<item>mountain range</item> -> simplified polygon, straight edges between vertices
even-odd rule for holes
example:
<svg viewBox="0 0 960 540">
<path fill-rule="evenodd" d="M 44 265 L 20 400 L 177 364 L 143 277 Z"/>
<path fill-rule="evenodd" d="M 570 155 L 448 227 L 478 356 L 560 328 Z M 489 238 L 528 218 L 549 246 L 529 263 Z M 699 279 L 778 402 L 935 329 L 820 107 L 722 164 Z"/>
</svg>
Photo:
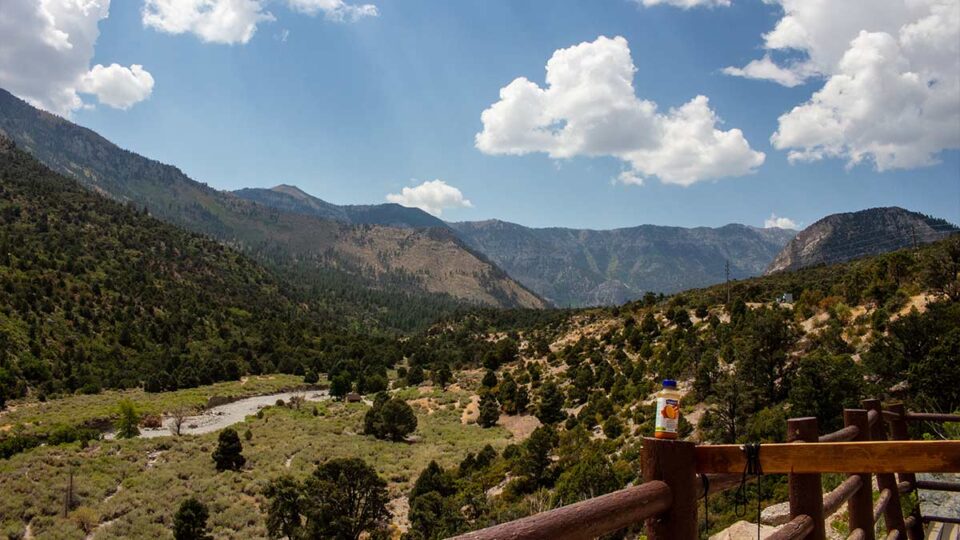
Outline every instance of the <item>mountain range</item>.
<svg viewBox="0 0 960 540">
<path fill-rule="evenodd" d="M 726 278 L 726 261 L 730 263 L 730 277 L 736 279 L 760 275 L 779 250 L 794 236 L 795 231 L 783 229 L 762 229 L 734 224 L 718 228 L 689 228 L 646 225 L 636 227 L 602 231 L 561 228 L 532 228 L 499 220 L 447 223 L 419 209 L 390 204 L 358 206 L 339 206 L 310 195 L 295 186 L 280 185 L 269 189 L 249 188 L 233 192 L 236 196 L 279 209 L 354 224 L 373 224 L 415 228 L 423 226 L 452 231 L 471 248 L 483 254 L 524 285 L 555 305 L 566 307 L 619 304 L 639 297 L 648 291 L 670 293 L 720 282 Z"/>
<path fill-rule="evenodd" d="M 374 224 L 355 225 L 300 212 L 291 212 L 256 203 L 193 180 L 178 169 L 120 148 L 94 132 L 36 108 L 0 89 L 0 131 L 53 170 L 74 178 L 87 188 L 116 200 L 147 209 L 155 217 L 194 232 L 206 234 L 275 265 L 298 268 L 299 275 L 334 274 L 339 282 L 350 282 L 358 289 L 383 289 L 388 295 L 399 289 L 414 295 L 441 295 L 469 303 L 498 307 L 545 307 L 545 302 L 446 230 L 390 227 Z"/>
<path fill-rule="evenodd" d="M 35 108 L 0 89 L 0 131 L 52 169 L 109 198 L 143 208 L 161 220 L 212 237 L 287 273 L 319 294 L 337 296 L 331 305 L 360 302 L 367 317 L 385 318 L 391 312 L 422 308 L 424 318 L 458 303 L 508 308 L 574 307 L 620 304 L 650 292 L 667 293 L 788 269 L 839 261 L 937 239 L 955 229 L 948 223 L 897 208 L 827 216 L 799 234 L 793 230 L 735 225 L 689 228 L 648 225 L 610 230 L 528 227 L 498 220 L 448 223 L 424 211 L 395 204 L 339 205 L 325 201 L 290 185 L 223 192 L 191 179 L 177 168 L 124 150 L 92 131 Z"/>
</svg>

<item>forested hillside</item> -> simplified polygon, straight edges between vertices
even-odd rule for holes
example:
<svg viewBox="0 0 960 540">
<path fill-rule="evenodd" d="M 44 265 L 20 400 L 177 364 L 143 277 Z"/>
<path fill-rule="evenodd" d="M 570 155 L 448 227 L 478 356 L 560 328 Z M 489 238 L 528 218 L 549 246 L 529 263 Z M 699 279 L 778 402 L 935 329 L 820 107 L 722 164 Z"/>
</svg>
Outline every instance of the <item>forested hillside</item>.
<svg viewBox="0 0 960 540">
<path fill-rule="evenodd" d="M 28 388 L 38 395 L 77 391 L 95 392 L 104 387 L 136 387 L 144 383 L 156 390 L 189 387 L 252 373 L 302 370 L 304 362 L 318 358 L 320 336 L 346 326 L 347 321 L 323 305 L 297 294 L 248 257 L 205 237 L 160 222 L 130 205 L 123 205 L 91 193 L 72 180 L 54 173 L 0 136 L 0 291 L 0 401 L 25 395 Z"/>
<path fill-rule="evenodd" d="M 51 169 L 78 180 L 85 187 L 119 201 L 130 202 L 162 220 L 225 242 L 264 262 L 297 273 L 312 282 L 321 283 L 346 298 L 360 297 L 372 308 L 364 314 L 377 319 L 409 319 L 408 314 L 395 314 L 396 297 L 406 295 L 415 298 L 414 303 L 448 307 L 450 297 L 463 303 L 500 307 L 544 307 L 544 302 L 482 256 L 469 249 L 452 234 L 368 224 L 359 226 L 295 212 L 287 212 L 216 190 L 185 175 L 181 170 L 120 148 L 94 132 L 35 108 L 0 88 L 0 131 Z M 382 302 L 377 298 L 380 291 L 386 291 Z"/>
<path fill-rule="evenodd" d="M 411 538 L 438 538 L 526 515 L 533 509 L 566 504 L 612 491 L 639 479 L 636 466 L 642 437 L 652 435 L 654 406 L 650 396 L 663 378 L 678 378 L 684 397 L 681 436 L 705 442 L 783 441 L 788 417 L 816 416 L 823 432 L 842 427 L 842 410 L 867 397 L 902 400 L 913 409 L 951 412 L 960 409 L 960 371 L 954 361 L 960 354 L 960 238 L 956 237 L 916 250 L 905 250 L 842 264 L 741 281 L 663 298 L 654 295 L 618 308 L 577 311 L 560 317 L 529 322 L 519 330 L 493 326 L 476 317 L 451 321 L 423 339 L 423 350 L 463 349 L 463 342 L 486 341 L 495 335 L 516 345 L 515 355 L 486 355 L 482 361 L 483 375 L 478 392 L 479 421 L 513 425 L 526 414 L 535 414 L 541 427 L 494 459 L 468 456 L 457 469 L 426 469 L 417 481 L 443 497 L 443 505 L 416 488 L 411 494 Z M 712 501 L 711 526 L 716 531 L 734 520 L 732 496 L 720 495 Z M 775 477 L 762 483 L 764 504 L 784 501 L 786 479 Z M 492 487 L 499 493 L 477 506 L 476 492 Z M 775 301 L 785 291 L 799 299 L 790 305 Z M 467 518 L 459 510 L 467 505 L 477 514 Z"/>
</svg>

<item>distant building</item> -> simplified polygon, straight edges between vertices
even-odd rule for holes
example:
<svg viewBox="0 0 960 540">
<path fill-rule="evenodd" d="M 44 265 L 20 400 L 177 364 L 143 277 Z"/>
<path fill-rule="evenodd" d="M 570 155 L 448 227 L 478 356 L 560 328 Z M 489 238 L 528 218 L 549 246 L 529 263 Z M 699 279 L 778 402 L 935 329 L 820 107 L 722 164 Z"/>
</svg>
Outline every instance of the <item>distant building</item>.
<svg viewBox="0 0 960 540">
<path fill-rule="evenodd" d="M 787 303 L 791 303 L 791 305 L 794 301 L 794 299 L 792 293 L 784 293 L 777 298 L 777 303 L 783 304 Z"/>
<path fill-rule="evenodd" d="M 351 403 L 356 403 L 362 401 L 362 397 L 359 393 L 353 392 L 349 392 L 351 393 L 346 394 L 345 398 L 346 402 Z"/>
</svg>

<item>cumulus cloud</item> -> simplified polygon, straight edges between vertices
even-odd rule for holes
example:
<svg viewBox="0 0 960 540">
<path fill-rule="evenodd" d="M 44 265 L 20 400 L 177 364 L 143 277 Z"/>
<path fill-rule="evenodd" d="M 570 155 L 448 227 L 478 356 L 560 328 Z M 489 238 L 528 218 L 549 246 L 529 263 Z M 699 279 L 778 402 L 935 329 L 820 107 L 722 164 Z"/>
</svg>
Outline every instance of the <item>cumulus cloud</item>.
<svg viewBox="0 0 960 540">
<path fill-rule="evenodd" d="M 154 83 L 153 77 L 140 64 L 135 64 L 128 68 L 114 63 L 107 67 L 98 64 L 82 77 L 78 87 L 83 92 L 96 95 L 100 103 L 119 109 L 128 109 L 133 105 L 145 99 L 151 94 Z"/>
<path fill-rule="evenodd" d="M 103 104 L 124 109 L 149 97 L 154 83 L 152 76 L 141 66 L 136 64 L 128 68 L 117 64 L 90 66 L 99 32 L 98 22 L 108 17 L 110 4 L 109 0 L 87 0 L 82 2 L 73 0 L 5 0 L 0 11 L 0 41 L 0 86 L 25 99 L 34 105 L 58 114 L 67 115 L 84 105 L 80 93 L 93 94 Z"/>
<path fill-rule="evenodd" d="M 259 24 L 276 20 L 275 16 L 265 9 L 265 0 L 146 0 L 142 13 L 142 21 L 144 25 L 166 33 L 175 34 L 192 33 L 205 42 L 224 44 L 245 44 L 253 37 Z M 371 4 L 356 5 L 348 4 L 341 0 L 287 0 L 287 4 L 292 10 L 309 15 L 324 14 L 328 19 L 341 22 L 352 21 L 365 17 L 379 15 L 376 6 Z"/>
<path fill-rule="evenodd" d="M 668 5 L 685 9 L 690 9 L 696 7 L 729 7 L 731 4 L 731 0 L 633 0 L 646 7 L 661 5 Z"/>
<path fill-rule="evenodd" d="M 771 213 L 770 217 L 764 221 L 764 228 L 798 229 L 799 228 L 798 224 L 793 220 L 786 217 L 778 216 L 774 213 Z"/>
<path fill-rule="evenodd" d="M 192 33 L 205 42 L 227 44 L 247 43 L 255 34 L 258 24 L 265 21 L 272 21 L 276 19 L 271 13 L 264 11 L 260 0 L 146 0 L 142 12 L 142 21 L 145 26 L 164 32 L 172 34 Z"/>
<path fill-rule="evenodd" d="M 751 173 L 764 162 L 765 154 L 753 150 L 739 129 L 722 130 L 717 127 L 721 123 L 705 96 L 697 96 L 682 106 L 659 113 L 656 103 L 637 97 L 632 82 L 636 71 L 626 39 L 622 37 L 601 38 L 556 51 L 546 65 L 546 88 L 521 76 L 500 90 L 500 99 L 481 114 L 483 130 L 476 135 L 475 146 L 484 153 L 519 155 L 541 151 L 554 158 L 570 158 L 576 156 L 613 156 L 627 163 L 631 169 L 628 183 L 640 183 L 644 177 L 655 176 L 665 183 L 689 185 L 699 181 Z"/>
<path fill-rule="evenodd" d="M 803 77 L 793 70 L 781 67 L 771 60 L 770 55 L 765 55 L 762 59 L 754 60 L 741 68 L 737 67 L 727 67 L 723 69 L 724 73 L 730 75 L 753 79 L 771 80 L 787 87 L 793 87 L 803 83 Z"/>
<path fill-rule="evenodd" d="M 409 207 L 416 207 L 436 216 L 441 216 L 444 210 L 454 208 L 467 208 L 472 207 L 472 203 L 465 197 L 459 189 L 446 183 L 442 180 L 426 181 L 414 187 L 404 187 L 399 194 L 387 194 L 386 201 Z"/>
<path fill-rule="evenodd" d="M 936 163 L 939 152 L 960 147 L 960 4 L 954 0 L 847 0 L 839 3 L 826 0 L 775 0 L 785 12 L 772 31 L 764 35 L 764 47 L 769 51 L 791 51 L 801 55 L 784 65 L 776 65 L 768 55 L 741 68 L 730 67 L 724 70 L 728 74 L 775 81 L 788 86 L 811 81 L 824 81 L 808 101 L 783 114 L 771 142 L 776 148 L 788 151 L 791 162 L 832 158 L 845 159 L 850 167 L 868 161 L 879 171 L 918 167 Z"/>
</svg>

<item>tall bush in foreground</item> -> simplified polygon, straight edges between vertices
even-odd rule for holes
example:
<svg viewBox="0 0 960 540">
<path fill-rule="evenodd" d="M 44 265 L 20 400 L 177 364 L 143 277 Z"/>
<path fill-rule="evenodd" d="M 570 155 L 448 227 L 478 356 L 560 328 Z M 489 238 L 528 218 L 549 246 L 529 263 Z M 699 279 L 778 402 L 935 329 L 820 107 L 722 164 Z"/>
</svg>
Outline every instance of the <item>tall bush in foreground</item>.
<svg viewBox="0 0 960 540">
<path fill-rule="evenodd" d="M 311 476 L 301 484 L 287 476 L 274 480 L 264 493 L 268 497 L 267 520 L 269 534 L 274 538 L 319 538 L 337 540 L 356 540 L 365 533 L 375 538 L 385 533 L 389 515 L 386 505 L 389 499 L 386 489 L 386 483 L 373 468 L 357 458 L 331 460 L 319 466 Z"/>
<path fill-rule="evenodd" d="M 213 537 L 207 533 L 207 521 L 209 516 L 209 512 L 204 504 L 195 498 L 191 497 L 183 501 L 180 506 L 174 517 L 174 536 L 175 540 L 211 540 Z"/>
</svg>

